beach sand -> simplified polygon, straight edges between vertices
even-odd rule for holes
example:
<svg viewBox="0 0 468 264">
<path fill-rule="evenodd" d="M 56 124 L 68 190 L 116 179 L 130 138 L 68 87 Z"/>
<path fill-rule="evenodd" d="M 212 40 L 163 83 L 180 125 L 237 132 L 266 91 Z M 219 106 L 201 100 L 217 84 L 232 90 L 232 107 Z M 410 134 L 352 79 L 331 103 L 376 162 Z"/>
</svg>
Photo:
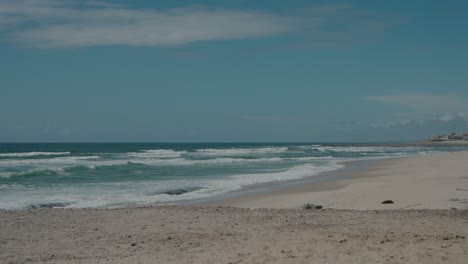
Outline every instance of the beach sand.
<svg viewBox="0 0 468 264">
<path fill-rule="evenodd" d="M 46 209 L 7 211 L 0 211 L 0 263 L 227 263 L 457 263 L 468 263 L 468 212 L 467 208 L 468 152 L 460 152 L 386 161 L 359 173 L 354 173 L 344 181 L 304 185 L 277 192 L 244 197 L 212 203 L 207 207 L 174 206 L 116 209 Z M 298 209 L 305 203 L 323 204 L 326 209 Z M 291 209 L 250 209 L 245 207 L 282 207 Z M 382 205 L 381 200 L 391 199 L 396 203 Z M 328 208 L 350 208 L 354 210 L 332 209 Z M 225 207 L 235 205 L 243 208 Z M 417 209 L 413 208 L 438 208 L 434 209 Z M 224 207 L 215 207 L 216 203 Z"/>
<path fill-rule="evenodd" d="M 173 207 L 154 207 L 148 208 L 105 210 L 89 210 L 49 209 L 0 213 L 0 263 L 201 263 L 391 263 L 466 263 L 468 256 L 468 210 L 401 210 L 371 211 L 268 209 Z"/>
<path fill-rule="evenodd" d="M 249 208 L 300 208 L 306 203 L 320 204 L 326 208 L 368 210 L 395 209 L 468 209 L 468 151 L 463 152 L 435 153 L 430 155 L 386 160 L 359 172 L 354 172 L 345 179 L 340 181 L 306 184 L 298 187 L 256 195 L 250 195 L 228 200 L 212 202 L 205 204 L 212 206 L 231 206 Z M 385 200 L 392 200 L 394 204 L 381 204 Z"/>
</svg>

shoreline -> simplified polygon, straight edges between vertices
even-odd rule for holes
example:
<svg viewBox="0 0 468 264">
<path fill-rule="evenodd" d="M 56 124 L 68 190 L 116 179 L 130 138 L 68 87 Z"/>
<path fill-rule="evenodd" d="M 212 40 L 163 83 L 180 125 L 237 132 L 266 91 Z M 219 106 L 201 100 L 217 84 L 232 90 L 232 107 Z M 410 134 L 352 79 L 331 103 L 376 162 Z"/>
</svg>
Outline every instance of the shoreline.
<svg viewBox="0 0 468 264">
<path fill-rule="evenodd" d="M 314 175 L 299 179 L 286 180 L 282 181 L 267 182 L 244 186 L 242 189 L 220 194 L 214 196 L 191 200 L 184 200 L 172 203 L 163 204 L 161 205 L 176 206 L 201 206 L 201 207 L 222 202 L 228 200 L 249 196 L 265 194 L 289 189 L 306 184 L 316 184 L 340 181 L 348 178 L 353 172 L 365 170 L 369 167 L 380 163 L 386 160 L 402 158 L 400 157 L 390 158 L 353 160 L 339 162 L 336 164 L 344 166 L 334 170 L 321 172 Z M 159 206 L 156 204 L 152 206 Z"/>
<path fill-rule="evenodd" d="M 228 206 L 246 208 L 300 208 L 307 203 L 322 205 L 326 208 L 341 209 L 373 210 L 392 209 L 468 209 L 468 164 L 464 161 L 468 160 L 468 151 L 448 153 L 435 153 L 425 156 L 386 159 L 363 168 L 359 171 L 354 171 L 336 181 L 317 182 L 307 183 L 301 186 L 295 186 L 265 193 L 246 195 L 234 198 L 204 203 L 203 206 Z M 393 200 L 394 204 L 380 204 L 385 200 Z"/>
</svg>

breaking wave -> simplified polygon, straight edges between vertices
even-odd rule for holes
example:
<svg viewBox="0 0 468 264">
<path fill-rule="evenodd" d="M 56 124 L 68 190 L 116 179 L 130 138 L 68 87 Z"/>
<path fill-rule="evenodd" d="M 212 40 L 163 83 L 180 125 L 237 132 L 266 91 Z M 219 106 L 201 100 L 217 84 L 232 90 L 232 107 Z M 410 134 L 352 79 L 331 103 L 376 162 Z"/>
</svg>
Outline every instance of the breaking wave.
<svg viewBox="0 0 468 264">
<path fill-rule="evenodd" d="M 43 156 L 53 156 L 68 155 L 71 153 L 69 152 L 22 152 L 20 153 L 0 153 L 0 157 L 24 157 Z"/>
<path fill-rule="evenodd" d="M 261 148 L 242 148 L 220 149 L 197 149 L 196 152 L 200 154 L 214 156 L 236 156 L 241 155 L 264 154 L 268 154 L 283 153 L 288 151 L 288 147 L 265 147 Z"/>
<path fill-rule="evenodd" d="M 63 208 L 68 206 L 72 203 L 62 202 L 51 202 L 49 203 L 45 203 L 33 204 L 26 206 L 26 209 L 32 209 L 49 208 Z"/>
<path fill-rule="evenodd" d="M 64 170 L 60 168 L 58 169 L 33 169 L 24 171 L 16 172 L 0 172 L 0 178 L 7 178 L 16 177 L 39 176 L 56 175 L 64 171 Z"/>
<path fill-rule="evenodd" d="M 0 166 L 19 166 L 39 164 L 51 165 L 54 164 L 72 164 L 82 162 L 80 161 L 93 160 L 100 159 L 100 156 L 99 156 L 93 155 L 95 156 L 78 156 L 64 157 L 45 159 L 6 159 L 0 160 Z"/>
<path fill-rule="evenodd" d="M 127 153 L 127 155 L 131 157 L 142 158 L 174 158 L 181 157 L 182 155 L 187 153 L 187 151 L 176 151 L 168 149 L 156 149 L 154 150 L 144 150 L 141 152 L 135 152 Z"/>
</svg>

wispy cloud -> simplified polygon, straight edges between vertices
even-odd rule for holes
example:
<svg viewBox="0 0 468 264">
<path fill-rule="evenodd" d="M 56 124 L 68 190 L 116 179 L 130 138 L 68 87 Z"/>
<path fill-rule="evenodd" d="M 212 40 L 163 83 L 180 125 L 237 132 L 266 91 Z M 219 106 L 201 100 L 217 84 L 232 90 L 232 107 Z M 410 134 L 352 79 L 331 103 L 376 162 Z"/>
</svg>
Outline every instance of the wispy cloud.
<svg viewBox="0 0 468 264">
<path fill-rule="evenodd" d="M 395 104 L 418 113 L 424 113 L 429 114 L 433 113 L 438 114 L 450 112 L 456 112 L 465 110 L 468 106 L 468 101 L 465 99 L 454 94 L 441 94 L 419 93 L 407 93 L 405 94 L 401 94 L 366 97 L 366 99 L 385 103 L 390 104 Z"/>
<path fill-rule="evenodd" d="M 399 118 L 395 120 L 385 121 L 379 121 L 378 127 L 386 127 L 401 125 L 406 125 L 410 123 L 418 123 L 422 124 L 427 121 L 451 122 L 458 119 L 464 119 L 468 124 L 468 100 L 462 97 L 452 94 L 413 93 L 405 93 L 403 94 L 399 94 L 365 97 L 364 99 L 383 103 L 386 104 L 401 106 L 401 110 L 398 114 Z"/>
<path fill-rule="evenodd" d="M 381 120 L 374 122 L 370 124 L 370 127 L 375 128 L 389 128 L 397 126 L 405 126 L 414 123 L 413 121 L 406 119 L 398 119 L 394 120 Z"/>
<path fill-rule="evenodd" d="M 349 5 L 328 5 L 278 12 L 251 10 L 220 9 L 194 6 L 160 10 L 149 8 L 137 8 L 130 6 L 118 5 L 102 1 L 86 0 L 82 1 L 66 0 L 0 0 L 0 39 L 32 47 L 47 48 L 123 45 L 130 46 L 161 46 L 178 45 L 201 41 L 243 39 L 275 36 L 296 31 L 296 36 L 307 41 L 307 45 L 328 45 L 335 46 L 337 42 L 343 42 L 342 36 L 372 30 L 376 27 L 382 29 L 382 25 L 388 23 Z"/>
<path fill-rule="evenodd" d="M 466 112 L 457 112 L 459 113 L 450 114 L 446 114 L 440 117 L 439 120 L 443 122 L 450 122 L 454 121 L 458 119 L 462 119 L 466 121 L 468 124 L 468 113 Z"/>
<path fill-rule="evenodd" d="M 184 44 L 199 41 L 238 39 L 270 36 L 280 34 L 292 30 L 295 26 L 294 20 L 283 16 L 256 11 L 246 11 L 211 9 L 199 7 L 190 7 L 173 9 L 161 11 L 152 9 L 139 9 L 122 6 L 111 5 L 105 2 L 88 1 L 83 3 L 70 1 L 42 0 L 0 0 L 0 22 L 4 28 L 8 26 L 7 38 L 12 41 L 36 47 L 65 47 L 111 45 L 146 46 Z"/>
</svg>

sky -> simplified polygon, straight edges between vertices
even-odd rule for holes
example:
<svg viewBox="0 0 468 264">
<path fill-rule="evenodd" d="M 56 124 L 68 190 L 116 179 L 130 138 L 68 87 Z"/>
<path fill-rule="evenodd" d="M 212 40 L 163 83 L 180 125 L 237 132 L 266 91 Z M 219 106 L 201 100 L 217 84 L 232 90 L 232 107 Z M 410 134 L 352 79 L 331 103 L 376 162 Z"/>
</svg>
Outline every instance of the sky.
<svg viewBox="0 0 468 264">
<path fill-rule="evenodd" d="M 107 0 L 0 0 L 0 142 L 392 142 L 421 140 L 436 134 L 468 132 L 468 1 L 395 0 L 349 1 L 276 0 L 262 1 L 237 0 L 193 1 Z"/>
</svg>

